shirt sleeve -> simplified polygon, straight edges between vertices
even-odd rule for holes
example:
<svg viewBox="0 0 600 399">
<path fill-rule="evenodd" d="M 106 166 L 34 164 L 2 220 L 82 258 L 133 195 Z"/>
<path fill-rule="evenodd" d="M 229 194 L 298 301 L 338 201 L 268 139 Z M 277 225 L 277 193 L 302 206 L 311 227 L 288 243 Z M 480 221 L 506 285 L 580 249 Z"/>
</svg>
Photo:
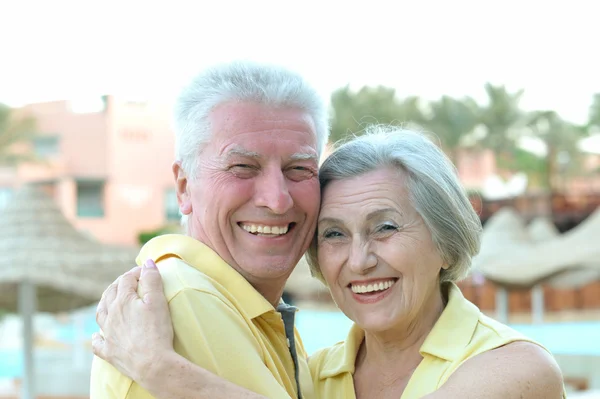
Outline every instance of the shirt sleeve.
<svg viewBox="0 0 600 399">
<path fill-rule="evenodd" d="M 223 299 L 212 293 L 194 289 L 186 288 L 179 292 L 170 300 L 169 305 L 175 334 L 174 347 L 177 352 L 194 363 L 238 385 L 270 398 L 290 399 L 289 394 L 264 363 L 262 355 L 262 349 L 243 316 Z"/>
<path fill-rule="evenodd" d="M 131 387 L 134 383 L 133 381 L 118 371 L 109 363 L 98 357 L 94 356 L 92 364 L 90 383 L 90 399 L 126 399 Z M 153 399 L 145 390 L 144 394 L 136 396 L 136 399 Z"/>
</svg>

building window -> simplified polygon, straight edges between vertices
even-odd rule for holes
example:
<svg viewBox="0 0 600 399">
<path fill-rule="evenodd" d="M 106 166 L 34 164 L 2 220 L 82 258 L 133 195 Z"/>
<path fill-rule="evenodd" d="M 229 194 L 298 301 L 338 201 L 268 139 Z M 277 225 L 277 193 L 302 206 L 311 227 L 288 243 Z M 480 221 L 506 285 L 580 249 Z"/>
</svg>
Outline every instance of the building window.
<svg viewBox="0 0 600 399">
<path fill-rule="evenodd" d="M 87 182 L 77 182 L 77 217 L 87 217 L 91 218 L 96 217 L 104 217 L 104 182 Z"/>
<path fill-rule="evenodd" d="M 179 205 L 177 200 L 176 189 L 167 189 L 165 195 L 165 209 L 166 217 L 167 221 L 174 221 L 179 220 L 180 216 L 179 209 Z"/>
<path fill-rule="evenodd" d="M 42 136 L 34 138 L 33 143 L 34 151 L 35 155 L 41 158 L 46 158 L 58 155 L 59 151 L 59 138 L 56 136 Z"/>
</svg>

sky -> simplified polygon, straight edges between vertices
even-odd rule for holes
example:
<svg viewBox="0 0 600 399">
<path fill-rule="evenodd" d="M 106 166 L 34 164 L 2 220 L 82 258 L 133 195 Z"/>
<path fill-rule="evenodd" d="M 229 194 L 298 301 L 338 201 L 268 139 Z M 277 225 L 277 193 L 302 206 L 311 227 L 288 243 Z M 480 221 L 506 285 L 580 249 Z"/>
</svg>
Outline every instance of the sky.
<svg viewBox="0 0 600 399">
<path fill-rule="evenodd" d="M 592 94 L 600 91 L 599 29 L 596 19 L 600 6 L 596 1 L 466 1 L 379 1 L 357 2 L 330 0 L 297 2 L 256 0 L 250 1 L 217 0 L 207 1 L 61 1 L 1 0 L 0 35 L 3 43 L 0 64 L 0 101 L 16 106 L 26 103 L 59 99 L 79 100 L 106 94 L 124 95 L 131 98 L 171 102 L 188 79 L 207 65 L 235 59 L 247 59 L 280 64 L 298 71 L 308 78 L 324 96 L 347 84 L 356 87 L 380 84 L 395 87 L 399 95 L 417 95 L 432 100 L 444 94 L 459 96 L 469 95 L 480 101 L 484 101 L 483 83 L 506 84 L 510 90 L 525 89 L 522 106 L 527 109 L 554 109 L 566 119 L 579 123 L 585 121 Z"/>
</svg>

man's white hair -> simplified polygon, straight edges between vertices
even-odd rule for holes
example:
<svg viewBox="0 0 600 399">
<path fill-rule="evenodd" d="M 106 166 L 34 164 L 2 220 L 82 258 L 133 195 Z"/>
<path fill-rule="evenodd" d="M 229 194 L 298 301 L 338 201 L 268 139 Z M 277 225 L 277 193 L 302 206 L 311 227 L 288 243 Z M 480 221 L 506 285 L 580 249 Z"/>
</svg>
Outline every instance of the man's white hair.
<svg viewBox="0 0 600 399">
<path fill-rule="evenodd" d="M 329 127 L 327 108 L 321 96 L 298 74 L 282 67 L 243 61 L 238 61 L 211 67 L 195 77 L 189 85 L 183 89 L 176 103 L 175 114 L 176 157 L 189 179 L 195 179 L 201 150 L 211 139 L 211 127 L 209 121 L 210 112 L 217 106 L 229 102 L 249 101 L 280 108 L 296 108 L 307 112 L 312 118 L 316 129 L 318 154 L 321 158 L 328 141 Z M 181 224 L 187 229 L 187 216 L 182 214 Z"/>
</svg>

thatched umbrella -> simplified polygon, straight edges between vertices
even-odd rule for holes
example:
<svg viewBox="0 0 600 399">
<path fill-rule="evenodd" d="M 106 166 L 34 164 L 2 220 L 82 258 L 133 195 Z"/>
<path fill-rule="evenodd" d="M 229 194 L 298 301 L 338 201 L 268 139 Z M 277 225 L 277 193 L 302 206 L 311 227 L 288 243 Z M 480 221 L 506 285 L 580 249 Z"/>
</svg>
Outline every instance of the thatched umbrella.
<svg viewBox="0 0 600 399">
<path fill-rule="evenodd" d="M 36 311 L 51 312 L 67 311 L 94 303 L 99 300 L 104 289 L 118 276 L 132 267 L 136 249 L 112 247 L 104 245 L 81 233 L 70 224 L 53 201 L 39 189 L 27 185 L 12 198 L 8 205 L 0 213 L 0 302 L 0 307 L 21 314 L 23 322 L 24 378 L 22 399 L 34 398 L 33 339 L 32 317 Z"/>
<path fill-rule="evenodd" d="M 480 253 L 474 259 L 473 265 L 484 274 L 486 278 L 497 283 L 525 287 L 530 287 L 553 276 L 580 268 L 582 264 L 589 268 L 595 270 L 600 270 L 600 264 L 591 261 L 600 258 L 600 246 L 597 238 L 600 234 L 600 208 L 575 228 L 564 234 L 540 240 L 534 240 L 523 226 L 522 222 L 514 210 L 508 209 L 503 209 L 490 218 L 484 229 Z"/>
<path fill-rule="evenodd" d="M 543 282 L 553 287 L 565 289 L 578 288 L 590 282 L 600 278 L 600 262 L 597 258 L 582 262 L 579 265 L 575 264 L 573 269 L 566 270 L 551 277 Z M 528 228 L 531 239 L 535 242 L 541 242 L 559 237 L 560 233 L 556 227 L 549 218 L 544 218 L 540 217 L 533 220 Z M 590 237 L 590 241 L 589 245 L 593 245 L 597 237 Z"/>
<path fill-rule="evenodd" d="M 473 259 L 473 265 L 488 279 L 498 284 L 497 295 L 497 317 L 506 322 L 508 314 L 508 300 L 506 287 L 516 286 L 533 288 L 532 297 L 535 320 L 541 320 L 543 301 L 543 293 L 540 283 L 547 282 L 553 285 L 578 284 L 600 273 L 600 262 L 592 261 L 600 256 L 600 247 L 597 242 L 597 238 L 600 233 L 600 210 L 596 211 L 577 227 L 561 236 L 551 222 L 545 219 L 537 219 L 528 227 L 513 208 L 503 208 L 492 216 L 484 228 L 480 253 Z"/>
</svg>

